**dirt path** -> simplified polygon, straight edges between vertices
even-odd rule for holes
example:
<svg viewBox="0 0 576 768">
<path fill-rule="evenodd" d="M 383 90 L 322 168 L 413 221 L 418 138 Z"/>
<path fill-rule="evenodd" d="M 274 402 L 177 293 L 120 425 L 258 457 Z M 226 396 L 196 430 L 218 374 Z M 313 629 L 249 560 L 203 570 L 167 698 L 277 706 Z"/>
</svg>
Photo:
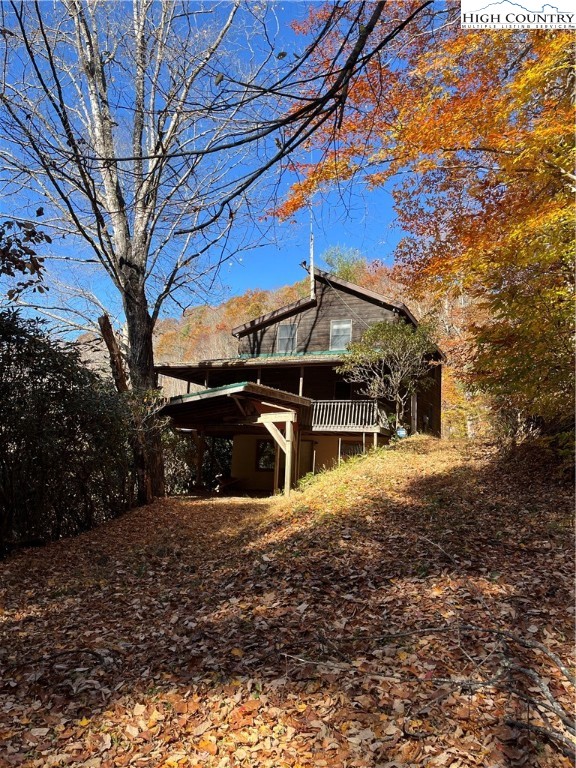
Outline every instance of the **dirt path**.
<svg viewBox="0 0 576 768">
<path fill-rule="evenodd" d="M 526 456 L 519 466 L 500 461 L 490 450 L 418 438 L 397 449 L 354 461 L 325 476 L 287 502 L 281 499 L 166 500 L 77 538 L 17 554 L 0 564 L 0 766 L 230 766 L 358 766 L 570 766 L 543 734 L 522 728 L 523 723 L 544 727 L 533 706 L 548 692 L 562 705 L 574 694 L 558 668 L 534 643 L 542 644 L 567 660 L 573 634 L 571 500 L 568 491 L 552 483 L 543 461 Z M 551 711 L 548 730 L 566 733 Z M 521 693 L 533 699 L 529 717 Z M 521 637 L 524 646 L 503 633 Z"/>
</svg>

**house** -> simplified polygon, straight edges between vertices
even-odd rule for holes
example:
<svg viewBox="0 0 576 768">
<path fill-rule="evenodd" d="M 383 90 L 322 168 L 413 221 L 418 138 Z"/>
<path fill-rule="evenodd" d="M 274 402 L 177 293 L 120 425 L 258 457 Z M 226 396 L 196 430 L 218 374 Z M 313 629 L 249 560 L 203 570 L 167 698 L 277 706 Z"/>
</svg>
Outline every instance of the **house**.
<svg viewBox="0 0 576 768">
<path fill-rule="evenodd" d="M 359 340 L 366 329 L 376 322 L 401 320 L 416 325 L 417 321 L 406 306 L 319 270 L 314 270 L 310 296 L 262 316 L 234 329 L 232 333 L 238 340 L 238 356 L 232 359 L 203 361 L 195 364 L 158 365 L 157 373 L 187 382 L 188 394 L 171 398 L 161 410 L 177 429 L 191 430 L 197 441 L 200 462 L 206 438 L 223 437 L 233 440 L 231 476 L 237 490 L 274 492 L 282 487 L 287 494 L 295 481 L 307 473 L 331 466 L 348 456 L 388 442 L 392 431 L 386 413 L 386 404 L 368 399 L 361 394 L 359 386 L 348 383 L 336 370 L 347 344 Z M 440 434 L 441 352 L 430 365 L 431 385 L 412 398 L 410 413 L 411 430 Z M 189 391 L 194 384 L 199 391 Z"/>
</svg>

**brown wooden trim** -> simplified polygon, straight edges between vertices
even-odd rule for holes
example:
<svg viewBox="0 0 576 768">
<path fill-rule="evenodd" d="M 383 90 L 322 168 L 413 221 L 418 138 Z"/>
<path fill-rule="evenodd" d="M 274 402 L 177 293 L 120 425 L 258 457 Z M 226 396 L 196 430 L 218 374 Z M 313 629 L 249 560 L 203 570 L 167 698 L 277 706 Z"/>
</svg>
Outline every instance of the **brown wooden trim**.
<svg viewBox="0 0 576 768">
<path fill-rule="evenodd" d="M 238 338 L 267 325 L 289 317 L 311 307 L 316 306 L 316 299 L 306 298 L 285 306 L 254 319 L 243 325 L 235 328 L 231 331 L 232 335 Z"/>
</svg>

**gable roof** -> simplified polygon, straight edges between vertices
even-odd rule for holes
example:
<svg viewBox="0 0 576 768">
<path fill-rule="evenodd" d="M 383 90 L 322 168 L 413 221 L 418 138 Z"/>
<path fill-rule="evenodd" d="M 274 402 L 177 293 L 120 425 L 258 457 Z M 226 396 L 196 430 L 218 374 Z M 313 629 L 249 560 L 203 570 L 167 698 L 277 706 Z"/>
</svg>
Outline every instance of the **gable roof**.
<svg viewBox="0 0 576 768">
<path fill-rule="evenodd" d="M 299 313 L 311 307 L 316 306 L 317 302 L 316 298 L 302 299 L 261 316 L 231 330 L 232 335 L 238 338 L 247 334 L 260 328 L 287 318 Z"/>
<path fill-rule="evenodd" d="M 336 277 L 319 269 L 314 269 L 314 280 L 336 289 L 359 297 L 371 303 L 380 305 L 384 308 L 397 312 L 402 315 L 414 326 L 418 326 L 418 321 L 406 306 L 402 303 L 394 302 L 375 292 Z M 317 305 L 317 298 L 305 298 L 261 316 L 233 329 L 232 335 L 239 338 L 262 328 L 293 316 Z"/>
<path fill-rule="evenodd" d="M 378 304 L 387 309 L 395 310 L 401 314 L 414 325 L 417 326 L 419 322 L 404 303 L 391 301 L 382 295 L 369 289 L 367 289 L 334 276 L 329 273 L 316 269 L 314 271 L 315 280 L 360 297 L 372 303 Z"/>
</svg>

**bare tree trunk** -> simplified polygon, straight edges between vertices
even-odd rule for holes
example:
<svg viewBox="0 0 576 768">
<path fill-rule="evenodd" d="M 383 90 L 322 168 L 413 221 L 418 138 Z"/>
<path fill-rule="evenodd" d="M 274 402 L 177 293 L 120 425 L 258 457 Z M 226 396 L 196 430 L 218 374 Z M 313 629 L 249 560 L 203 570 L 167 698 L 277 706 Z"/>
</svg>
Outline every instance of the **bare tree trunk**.
<svg viewBox="0 0 576 768">
<path fill-rule="evenodd" d="M 133 430 L 130 440 L 130 445 L 133 455 L 137 489 L 137 502 L 141 505 L 149 503 L 156 497 L 163 496 L 165 492 L 162 448 L 160 436 L 156 429 L 146 431 L 138 401 L 134 402 L 132 410 Z M 108 316 L 103 314 L 98 320 L 102 335 L 108 349 L 113 377 L 118 391 L 125 393 L 130 391 L 124 367 L 122 355 Z M 154 381 L 149 377 L 155 375 L 151 364 L 151 372 L 141 371 L 139 381 L 144 381 L 147 375 L 149 380 Z M 136 392 L 137 399 L 150 387 Z M 146 337 L 139 341 L 145 346 Z"/>
<path fill-rule="evenodd" d="M 154 370 L 153 355 L 153 322 L 149 312 L 143 285 L 133 285 L 129 284 L 123 297 L 128 339 L 128 356 L 127 360 L 132 389 L 143 392 L 157 389 L 157 378 Z"/>
<path fill-rule="evenodd" d="M 143 284 L 129 285 L 124 295 L 124 305 L 128 335 L 128 363 L 132 389 L 138 398 L 148 398 L 157 387 L 157 376 L 154 369 L 153 348 L 153 330 L 154 324 L 149 312 Z M 140 428 L 145 450 L 143 454 L 145 476 L 150 489 L 148 495 L 155 497 L 165 496 L 165 483 L 161 434 L 154 424 L 147 430 L 142 422 Z"/>
<path fill-rule="evenodd" d="M 109 353 L 111 369 L 112 375 L 118 392 L 127 392 L 129 388 L 123 363 L 121 352 L 118 344 L 108 315 L 106 314 L 98 318 L 98 324 L 104 341 Z"/>
</svg>

